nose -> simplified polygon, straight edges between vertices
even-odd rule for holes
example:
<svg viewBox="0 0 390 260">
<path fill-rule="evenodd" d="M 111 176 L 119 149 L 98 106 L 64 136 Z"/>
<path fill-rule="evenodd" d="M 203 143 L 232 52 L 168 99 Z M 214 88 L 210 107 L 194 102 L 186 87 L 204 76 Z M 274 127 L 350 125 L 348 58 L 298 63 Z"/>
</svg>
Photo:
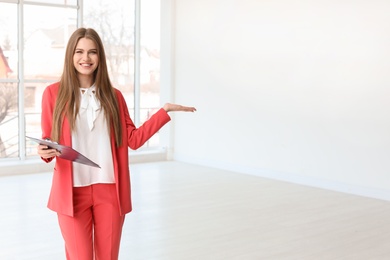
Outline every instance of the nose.
<svg viewBox="0 0 390 260">
<path fill-rule="evenodd" d="M 89 55 L 87 52 L 83 54 L 82 59 L 85 61 L 89 60 Z"/>
</svg>

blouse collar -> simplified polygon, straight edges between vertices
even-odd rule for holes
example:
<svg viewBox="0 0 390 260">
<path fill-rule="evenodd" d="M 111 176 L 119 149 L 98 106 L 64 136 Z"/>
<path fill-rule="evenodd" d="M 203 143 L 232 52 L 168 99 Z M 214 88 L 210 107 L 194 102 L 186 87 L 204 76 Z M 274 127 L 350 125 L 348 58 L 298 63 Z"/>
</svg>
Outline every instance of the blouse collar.
<svg viewBox="0 0 390 260">
<path fill-rule="evenodd" d="M 100 103 L 98 99 L 96 97 L 96 89 L 95 85 L 94 85 L 89 88 L 80 88 L 81 96 L 81 104 L 80 106 L 81 110 L 85 110 L 86 111 L 88 126 L 90 130 L 91 131 L 92 131 L 94 127 L 94 123 L 97 117 L 97 113 L 100 108 Z"/>
</svg>

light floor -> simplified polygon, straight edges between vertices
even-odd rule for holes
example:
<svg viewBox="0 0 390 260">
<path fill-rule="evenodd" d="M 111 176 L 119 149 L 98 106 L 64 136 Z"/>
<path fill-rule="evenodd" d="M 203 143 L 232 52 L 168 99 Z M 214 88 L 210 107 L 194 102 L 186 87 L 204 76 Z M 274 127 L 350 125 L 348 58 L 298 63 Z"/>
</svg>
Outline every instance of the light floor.
<svg viewBox="0 0 390 260">
<path fill-rule="evenodd" d="M 291 259 L 304 260 L 319 260 L 323 259 L 342 260 L 390 260 L 390 202 L 366 198 L 276 181 L 204 167 L 175 162 L 150 163 L 131 165 L 134 211 L 127 216 L 124 228 L 120 256 L 120 260 L 252 260 L 256 259 L 275 260 Z M 51 172 L 32 175 L 23 175 L 0 178 L 0 260 L 59 260 L 64 259 L 63 243 L 57 223 L 56 214 L 45 208 L 51 180 Z"/>
</svg>

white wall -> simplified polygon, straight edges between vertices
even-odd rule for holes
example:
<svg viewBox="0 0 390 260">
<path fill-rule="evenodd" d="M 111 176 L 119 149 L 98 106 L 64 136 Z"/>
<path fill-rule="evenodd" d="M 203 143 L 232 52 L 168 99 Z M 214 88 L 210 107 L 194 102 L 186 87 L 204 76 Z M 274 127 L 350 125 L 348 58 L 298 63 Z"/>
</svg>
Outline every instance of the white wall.
<svg viewBox="0 0 390 260">
<path fill-rule="evenodd" d="M 275 0 L 271 1 L 249 0 L 176 0 L 174 8 L 174 74 L 173 81 L 175 102 L 195 106 L 199 109 L 194 115 L 175 114 L 174 156 L 176 160 L 231 170 L 386 199 L 390 198 L 390 1 L 376 0 L 327 0 L 307 1 Z"/>
</svg>

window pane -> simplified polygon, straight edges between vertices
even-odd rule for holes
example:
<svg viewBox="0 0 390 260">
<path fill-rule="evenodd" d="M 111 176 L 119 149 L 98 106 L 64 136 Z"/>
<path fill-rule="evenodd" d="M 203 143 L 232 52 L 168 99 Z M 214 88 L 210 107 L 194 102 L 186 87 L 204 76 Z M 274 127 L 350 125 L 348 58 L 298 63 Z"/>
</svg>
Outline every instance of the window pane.
<svg viewBox="0 0 390 260">
<path fill-rule="evenodd" d="M 17 4 L 12 4 L 0 3 L 0 61 L 0 79 L 17 79 L 18 62 L 17 41 Z"/>
<path fill-rule="evenodd" d="M 141 106 L 140 113 L 140 121 L 142 123 L 160 107 L 160 0 L 141 0 L 141 56 L 140 79 L 141 88 L 140 105 Z M 150 147 L 159 145 L 159 135 L 157 134 L 149 140 L 147 145 Z"/>
<path fill-rule="evenodd" d="M 84 13 L 83 26 L 95 29 L 99 34 L 102 39 L 105 49 L 108 68 L 113 86 L 121 90 L 127 102 L 130 112 L 131 117 L 133 117 L 134 105 L 134 17 L 134 8 L 135 4 L 134 0 L 84 0 Z"/>
<path fill-rule="evenodd" d="M 30 6 L 26 5 L 24 13 L 25 14 L 24 21 L 24 70 L 26 79 L 50 79 L 54 81 L 58 80 L 62 72 L 65 50 L 68 39 L 75 30 L 77 26 L 77 13 L 76 9 L 40 6 Z M 42 14 L 37 17 L 37 13 Z"/>
<path fill-rule="evenodd" d="M 18 134 L 19 125 L 18 118 L 18 84 L 9 82 L 0 82 L 0 158 L 19 157 Z"/>
</svg>

